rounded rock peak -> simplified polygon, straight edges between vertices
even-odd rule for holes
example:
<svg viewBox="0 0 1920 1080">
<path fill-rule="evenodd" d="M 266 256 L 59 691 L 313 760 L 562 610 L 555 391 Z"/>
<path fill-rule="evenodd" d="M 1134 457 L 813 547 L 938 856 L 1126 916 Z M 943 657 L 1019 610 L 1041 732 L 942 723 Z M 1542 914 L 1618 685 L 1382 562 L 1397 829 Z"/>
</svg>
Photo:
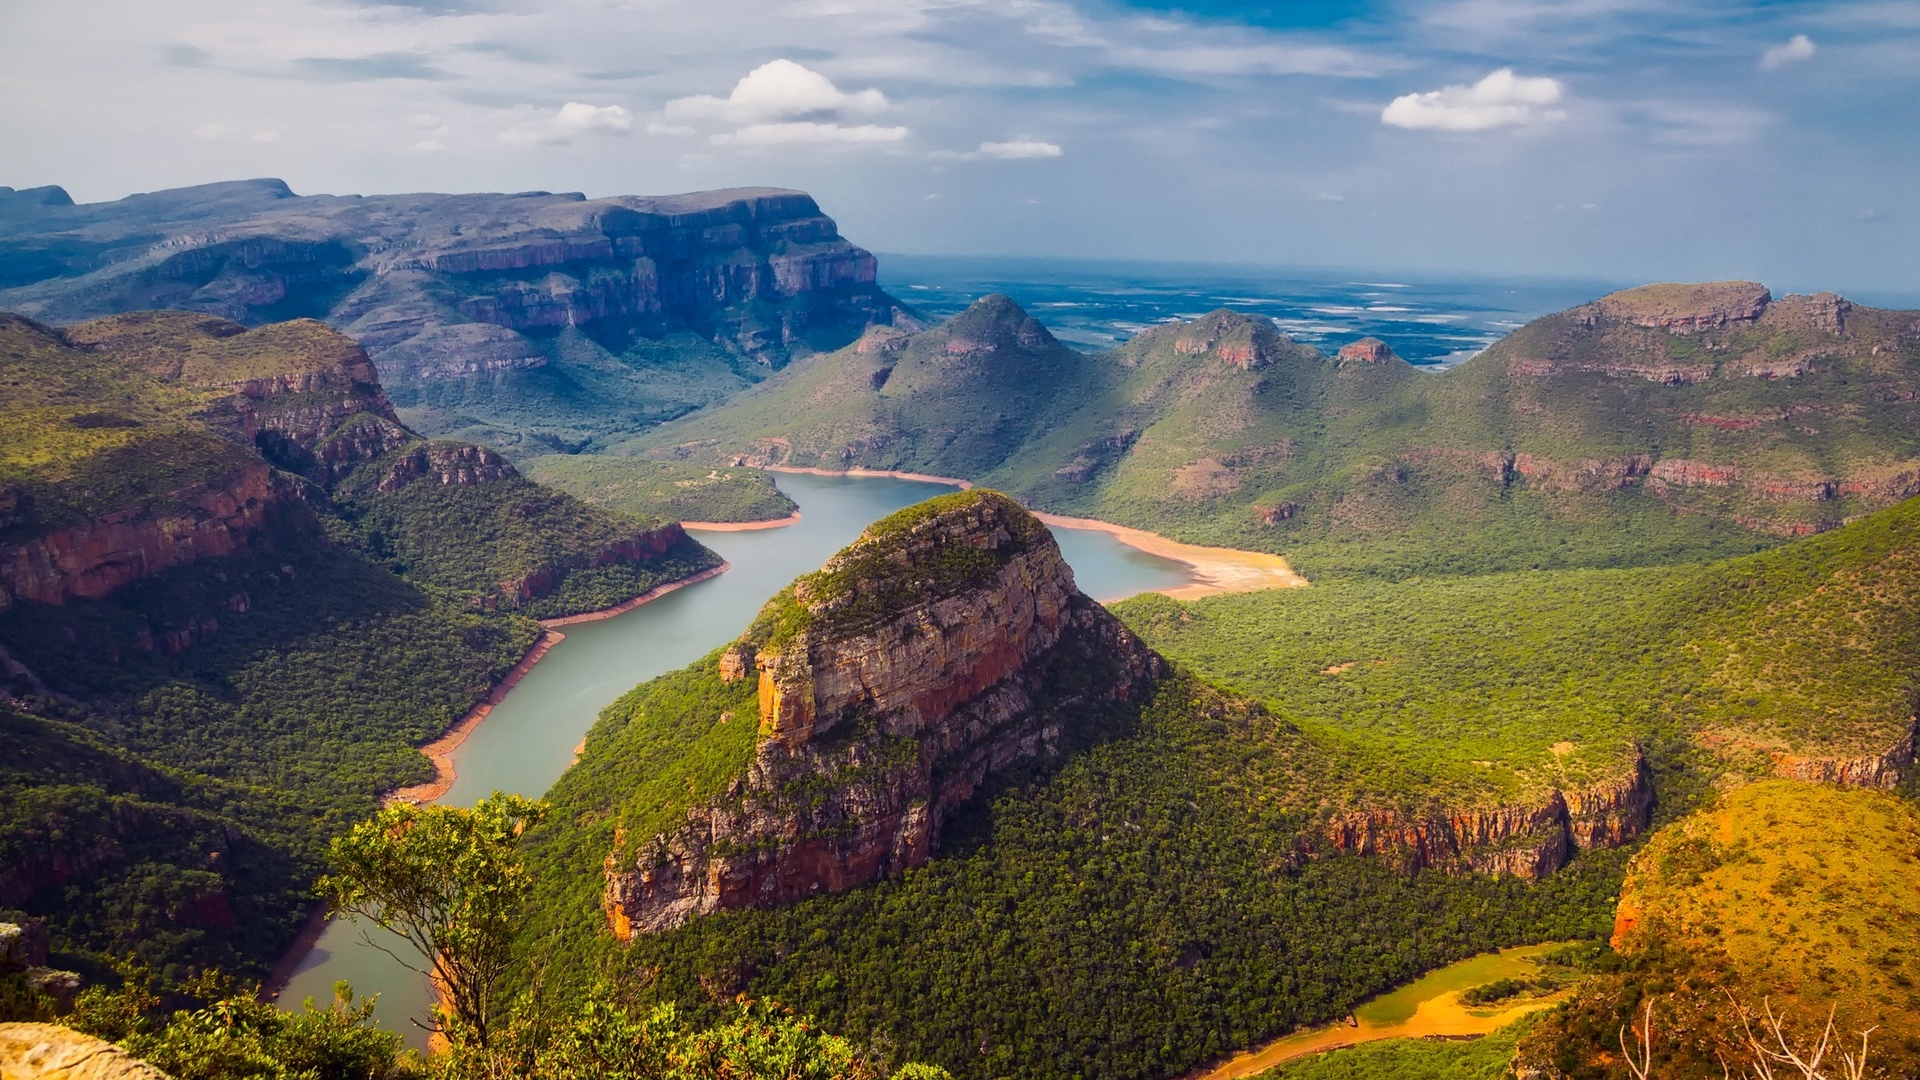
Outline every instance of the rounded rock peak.
<svg viewBox="0 0 1920 1080">
<path fill-rule="evenodd" d="M 1382 339 L 1368 336 L 1348 344 L 1339 349 L 1336 355 L 1336 360 L 1343 363 L 1352 362 L 1379 364 L 1402 359 Z"/>
<path fill-rule="evenodd" d="M 1173 352 L 1185 356 L 1210 356 L 1246 370 L 1265 366 L 1280 358 L 1293 344 L 1267 320 L 1221 308 L 1190 322 L 1173 324 L 1151 331 L 1141 337 L 1153 344 L 1171 338 Z"/>
<path fill-rule="evenodd" d="M 1733 322 L 1748 322 L 1758 319 L 1772 299 L 1770 292 L 1764 285 L 1749 281 L 1723 281 L 1704 283 L 1657 283 L 1616 292 L 1603 297 L 1592 305 L 1588 316 L 1597 315 L 1643 327 L 1664 329 L 1680 333 L 1722 328 Z"/>
</svg>

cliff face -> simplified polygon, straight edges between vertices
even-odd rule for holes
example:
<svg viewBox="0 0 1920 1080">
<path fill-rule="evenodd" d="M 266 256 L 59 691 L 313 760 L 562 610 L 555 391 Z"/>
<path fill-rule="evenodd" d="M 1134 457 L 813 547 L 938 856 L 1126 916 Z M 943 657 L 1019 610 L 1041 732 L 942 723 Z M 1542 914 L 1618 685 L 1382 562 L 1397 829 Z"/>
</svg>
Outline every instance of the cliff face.
<svg viewBox="0 0 1920 1080">
<path fill-rule="evenodd" d="M 777 366 L 794 353 L 847 345 L 868 325 L 893 322 L 898 305 L 876 286 L 874 256 L 844 240 L 810 196 L 794 190 L 750 188 L 661 197 L 585 198 L 577 193 L 299 197 L 274 180 L 260 191 L 215 184 L 102 204 L 32 203 L 0 223 L 0 246 L 40 249 L 54 236 L 76 251 L 71 266 L 56 259 L 0 295 L 0 307 L 58 323 L 134 308 L 171 307 L 257 324 L 269 309 L 323 319 L 365 343 L 393 381 L 408 384 L 546 364 L 538 339 L 569 326 L 649 335 L 689 329 L 730 350 Z"/>
<path fill-rule="evenodd" d="M 1051 756 L 1074 736 L 1075 712 L 1106 702 L 1138 702 L 1165 669 L 1162 662 L 1101 608 L 1079 593 L 1051 535 L 1018 505 L 989 491 L 940 498 L 888 520 L 769 605 L 756 626 L 722 658 L 723 679 L 758 678 L 761 733 L 751 765 L 719 799 L 691 810 L 683 827 L 654 837 L 624 837 L 606 861 L 605 904 L 611 929 L 621 938 L 672 928 L 694 916 L 733 908 L 784 904 L 817 892 L 844 890 L 925 862 L 935 850 L 943 823 L 987 778 L 1017 761 Z"/>
<path fill-rule="evenodd" d="M 174 566 L 205 558 L 231 555 L 268 536 L 278 527 L 310 528 L 312 519 L 297 495 L 264 461 L 244 465 L 237 474 L 172 492 L 175 509 L 151 512 L 133 508 L 69 528 L 55 530 L 15 544 L 0 545 L 0 609 L 15 597 L 57 604 L 73 598 L 100 598 L 128 583 Z"/>
<path fill-rule="evenodd" d="M 1553 791 L 1533 804 L 1509 805 L 1483 811 L 1463 811 L 1416 817 L 1386 810 L 1336 816 L 1328 824 L 1324 836 L 1331 849 L 1396 858 L 1408 870 L 1436 867 L 1511 874 L 1528 879 L 1541 877 L 1563 867 L 1578 849 L 1615 848 L 1637 836 L 1650 822 L 1654 799 L 1651 778 L 1644 761 L 1637 754 L 1627 775 L 1582 788 Z"/>
</svg>

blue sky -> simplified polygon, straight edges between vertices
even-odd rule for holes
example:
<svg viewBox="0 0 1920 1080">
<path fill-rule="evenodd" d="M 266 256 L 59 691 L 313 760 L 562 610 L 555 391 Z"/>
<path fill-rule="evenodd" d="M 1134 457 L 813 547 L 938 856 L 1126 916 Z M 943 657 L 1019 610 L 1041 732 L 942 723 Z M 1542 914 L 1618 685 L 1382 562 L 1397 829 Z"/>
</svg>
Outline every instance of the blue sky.
<svg viewBox="0 0 1920 1080">
<path fill-rule="evenodd" d="M 877 250 L 1200 260 L 1631 280 L 1755 277 L 1782 289 L 1833 288 L 1920 295 L 1920 4 L 1912 0 L 1680 3 L 1651 0 L 1450 0 L 1435 3 L 998 0 L 420 0 L 382 4 L 343 0 L 70 0 L 0 6 L 0 184 L 61 183 L 82 200 L 239 176 L 280 175 L 301 192 L 552 189 L 602 195 L 769 183 L 811 190 L 854 240 Z"/>
</svg>

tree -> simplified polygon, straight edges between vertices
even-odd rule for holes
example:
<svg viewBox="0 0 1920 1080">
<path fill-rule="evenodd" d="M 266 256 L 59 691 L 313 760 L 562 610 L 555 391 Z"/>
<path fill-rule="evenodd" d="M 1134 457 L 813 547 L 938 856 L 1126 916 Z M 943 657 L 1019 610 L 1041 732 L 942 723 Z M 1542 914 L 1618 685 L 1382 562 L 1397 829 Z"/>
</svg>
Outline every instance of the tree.
<svg viewBox="0 0 1920 1080">
<path fill-rule="evenodd" d="M 439 992 L 438 1029 L 456 1044 L 471 1040 L 480 1050 L 487 1048 L 498 1010 L 495 994 L 511 960 L 512 946 L 533 881 L 520 860 L 519 841 L 525 829 L 544 818 L 547 804 L 497 792 L 471 809 L 402 803 L 388 808 L 330 843 L 329 858 L 335 871 L 321 879 L 320 888 L 337 910 L 397 934 L 420 955 L 420 963 L 395 958 L 433 979 Z"/>
</svg>

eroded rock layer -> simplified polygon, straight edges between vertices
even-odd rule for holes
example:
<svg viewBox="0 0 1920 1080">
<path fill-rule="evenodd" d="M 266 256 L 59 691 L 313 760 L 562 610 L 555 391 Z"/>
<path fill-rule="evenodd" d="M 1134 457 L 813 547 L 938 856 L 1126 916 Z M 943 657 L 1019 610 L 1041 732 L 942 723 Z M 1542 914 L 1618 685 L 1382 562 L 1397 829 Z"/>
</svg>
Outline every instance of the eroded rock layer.
<svg viewBox="0 0 1920 1080">
<path fill-rule="evenodd" d="M 761 737 L 750 768 L 718 799 L 689 811 L 685 824 L 669 834 L 624 838 L 607 859 L 605 903 L 611 928 L 620 938 L 672 928 L 695 916 L 728 909 L 785 904 L 816 893 L 842 891 L 925 862 L 937 848 L 942 825 L 990 776 L 1018 762 L 1052 756 L 1081 737 L 1089 711 L 1139 702 L 1165 670 L 1164 663 L 1103 609 L 1080 593 L 1050 533 L 1028 513 L 997 493 L 978 491 L 935 499 L 876 525 L 860 540 L 770 603 L 756 624 L 720 661 L 723 679 L 758 678 Z"/>
<path fill-rule="evenodd" d="M 1326 827 L 1326 840 L 1333 849 L 1395 858 L 1408 870 L 1427 868 L 1465 869 L 1537 879 L 1562 867 L 1578 849 L 1615 848 L 1638 836 L 1650 823 L 1655 794 L 1645 761 L 1636 753 L 1626 775 L 1583 787 L 1552 790 L 1539 800 L 1474 811 L 1455 811 L 1424 815 L 1381 810 L 1335 816 Z"/>
</svg>

